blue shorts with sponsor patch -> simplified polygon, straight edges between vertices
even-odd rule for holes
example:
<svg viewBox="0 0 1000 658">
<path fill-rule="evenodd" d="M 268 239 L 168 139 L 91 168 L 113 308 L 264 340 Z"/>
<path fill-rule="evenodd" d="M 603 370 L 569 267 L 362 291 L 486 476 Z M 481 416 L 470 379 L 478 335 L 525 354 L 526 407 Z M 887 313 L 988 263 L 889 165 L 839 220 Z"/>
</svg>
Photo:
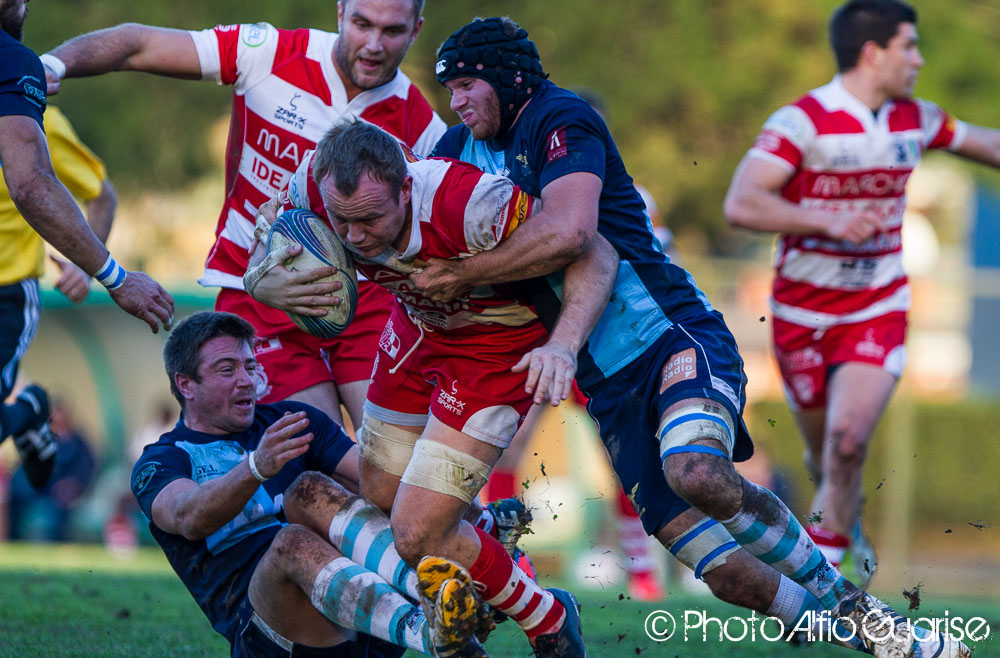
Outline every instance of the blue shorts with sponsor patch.
<svg viewBox="0 0 1000 658">
<path fill-rule="evenodd" d="M 745 461 L 753 454 L 753 445 L 741 416 L 745 401 L 746 377 L 735 340 L 719 312 L 701 313 L 672 325 L 637 359 L 610 377 L 584 390 L 590 399 L 586 409 L 598 423 L 601 437 L 611 457 L 613 466 L 625 490 L 639 514 L 646 532 L 651 535 L 691 506 L 667 486 L 662 468 L 657 431 L 664 412 L 673 404 L 684 399 L 705 398 L 714 400 L 725 406 L 738 425 L 733 454 L 734 461 Z"/>
</svg>

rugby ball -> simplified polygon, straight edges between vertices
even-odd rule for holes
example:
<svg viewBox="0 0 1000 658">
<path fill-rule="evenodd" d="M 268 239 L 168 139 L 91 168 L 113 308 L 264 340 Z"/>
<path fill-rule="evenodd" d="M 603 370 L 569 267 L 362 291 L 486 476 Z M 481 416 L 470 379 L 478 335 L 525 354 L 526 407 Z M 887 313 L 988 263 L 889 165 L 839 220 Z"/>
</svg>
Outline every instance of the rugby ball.
<svg viewBox="0 0 1000 658">
<path fill-rule="evenodd" d="M 358 280 L 351 258 L 325 220 L 309 210 L 301 209 L 292 209 L 281 214 L 274 222 L 267 236 L 266 249 L 268 254 L 294 243 L 302 244 L 303 248 L 300 254 L 286 260 L 283 265 L 291 271 L 303 271 L 328 266 L 335 266 L 338 270 L 334 275 L 322 278 L 319 282 L 340 281 L 343 287 L 333 294 L 342 300 L 339 306 L 326 306 L 327 315 L 319 317 L 306 316 L 291 312 L 287 313 L 292 321 L 302 330 L 317 337 L 326 338 L 337 336 L 345 330 L 353 319 L 358 304 Z"/>
</svg>

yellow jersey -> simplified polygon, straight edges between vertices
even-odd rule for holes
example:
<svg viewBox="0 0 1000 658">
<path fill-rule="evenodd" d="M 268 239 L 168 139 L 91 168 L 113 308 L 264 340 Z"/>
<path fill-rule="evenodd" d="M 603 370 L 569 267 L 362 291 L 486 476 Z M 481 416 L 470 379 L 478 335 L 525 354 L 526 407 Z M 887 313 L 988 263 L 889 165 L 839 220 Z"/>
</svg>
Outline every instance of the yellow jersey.
<svg viewBox="0 0 1000 658">
<path fill-rule="evenodd" d="M 57 108 L 49 105 L 44 115 L 44 124 L 50 155 L 55 173 L 78 201 L 84 202 L 99 196 L 107 176 L 104 164 L 79 139 L 67 118 Z M 20 215 L 11 199 L 4 179 L 0 175 L 0 285 L 8 285 L 29 277 L 40 277 L 44 270 L 44 244 L 41 238 Z"/>
</svg>

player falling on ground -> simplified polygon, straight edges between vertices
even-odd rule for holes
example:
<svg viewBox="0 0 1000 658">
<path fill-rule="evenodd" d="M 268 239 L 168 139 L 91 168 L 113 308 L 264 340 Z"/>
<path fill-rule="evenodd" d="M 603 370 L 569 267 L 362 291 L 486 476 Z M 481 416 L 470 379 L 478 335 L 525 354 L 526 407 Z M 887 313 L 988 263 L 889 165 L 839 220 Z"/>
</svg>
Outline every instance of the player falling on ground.
<svg viewBox="0 0 1000 658">
<path fill-rule="evenodd" d="M 430 624 L 419 606 L 418 574 L 403 562 L 395 550 L 387 516 L 370 502 L 345 490 L 331 475 L 356 488 L 358 473 L 357 447 L 334 422 L 317 409 L 298 402 L 255 404 L 260 381 L 252 351 L 254 332 L 250 324 L 233 314 L 204 311 L 183 319 L 164 347 L 164 361 L 172 393 L 182 407 L 178 424 L 145 449 L 132 470 L 131 487 L 157 543 L 212 625 L 232 645 L 232 655 L 261 657 L 300 656 L 398 658 L 406 647 L 442 658 L 468 657 L 477 601 L 469 575 L 455 566 L 451 572 L 457 579 L 434 583 L 438 614 Z"/>
<path fill-rule="evenodd" d="M 780 234 L 771 304 L 773 341 L 788 400 L 806 442 L 806 456 L 818 487 L 811 508 L 818 519 L 807 531 L 835 566 L 849 547 L 857 548 L 853 566 L 863 583 L 870 578 L 876 562 L 860 530 L 862 470 L 871 436 L 888 403 L 905 363 L 904 343 L 911 292 L 902 264 L 902 227 L 905 183 L 926 149 L 941 149 L 1000 168 L 1000 132 L 957 121 L 931 102 L 912 98 L 918 72 L 924 63 L 918 48 L 915 10 L 899 0 L 855 0 L 842 5 L 831 18 L 830 37 L 840 73 L 832 81 L 773 114 L 734 175 L 724 206 L 730 225 Z"/>
</svg>

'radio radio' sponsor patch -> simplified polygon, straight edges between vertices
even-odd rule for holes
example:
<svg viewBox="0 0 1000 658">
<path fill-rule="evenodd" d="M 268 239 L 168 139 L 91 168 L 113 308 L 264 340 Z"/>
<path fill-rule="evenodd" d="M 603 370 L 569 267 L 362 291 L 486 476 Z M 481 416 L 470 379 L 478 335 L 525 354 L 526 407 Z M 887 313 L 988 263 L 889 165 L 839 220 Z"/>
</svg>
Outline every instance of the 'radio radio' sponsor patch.
<svg viewBox="0 0 1000 658">
<path fill-rule="evenodd" d="M 661 385 L 659 391 L 661 394 L 669 387 L 679 382 L 695 378 L 697 375 L 697 364 L 695 348 L 689 348 L 671 356 L 667 363 L 663 366 L 661 381 Z"/>
</svg>

